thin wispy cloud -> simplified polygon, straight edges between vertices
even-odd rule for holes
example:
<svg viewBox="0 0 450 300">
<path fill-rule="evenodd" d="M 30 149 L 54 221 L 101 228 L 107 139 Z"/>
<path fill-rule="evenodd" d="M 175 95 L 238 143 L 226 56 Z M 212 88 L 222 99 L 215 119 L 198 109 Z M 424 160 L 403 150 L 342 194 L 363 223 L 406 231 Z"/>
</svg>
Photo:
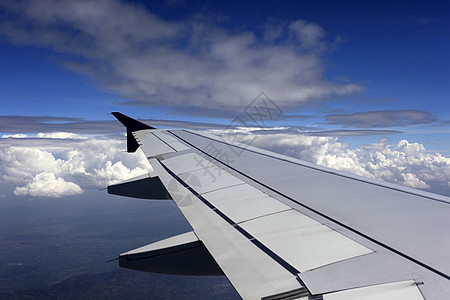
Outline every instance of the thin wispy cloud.
<svg viewBox="0 0 450 300">
<path fill-rule="evenodd" d="M 361 112 L 349 114 L 331 114 L 324 117 L 329 125 L 339 125 L 347 127 L 368 128 L 404 127 L 407 126 L 429 124 L 437 121 L 438 119 L 430 113 L 416 110 L 387 110 L 383 111 L 375 111 Z"/>
<path fill-rule="evenodd" d="M 51 49 L 63 55 L 59 58 L 68 68 L 96 79 L 101 88 L 121 95 L 128 104 L 143 105 L 162 105 L 177 109 L 188 106 L 193 114 L 210 110 L 232 111 L 240 108 L 263 90 L 287 110 L 312 102 L 356 94 L 365 88 L 359 84 L 330 81 L 324 77 L 324 64 L 321 55 L 332 47 L 337 38 L 327 37 L 325 29 L 316 24 L 301 20 L 289 22 L 283 26 L 269 23 L 262 35 L 251 31 L 232 32 L 219 22 L 201 15 L 191 16 L 182 21 L 166 21 L 139 5 L 114 0 L 84 1 L 58 1 L 54 0 L 26 1 L 3 1 L 1 5 L 5 13 L 1 19 L 0 34 L 17 45 L 29 45 Z"/>
<path fill-rule="evenodd" d="M 97 121 L 85 120 L 81 118 L 71 118 L 44 116 L 0 116 L 0 134 L 3 133 L 2 138 L 10 137 L 15 138 L 26 138 L 31 136 L 20 134 L 35 133 L 39 133 L 46 134 L 46 137 L 50 137 L 50 133 L 60 132 L 97 135 L 107 134 L 122 133 L 124 129 L 122 125 L 111 115 L 111 121 Z M 166 120 L 157 120 L 147 119 L 142 121 L 157 127 L 186 128 L 192 129 L 217 128 L 223 128 L 224 125 L 209 123 L 203 123 L 186 121 Z"/>
<path fill-rule="evenodd" d="M 304 133 L 307 135 L 314 136 L 320 136 L 341 137 L 362 136 L 368 136 L 375 135 L 382 136 L 401 133 L 401 131 L 391 130 L 324 130 L 322 131 L 316 131 L 308 132 Z"/>
</svg>

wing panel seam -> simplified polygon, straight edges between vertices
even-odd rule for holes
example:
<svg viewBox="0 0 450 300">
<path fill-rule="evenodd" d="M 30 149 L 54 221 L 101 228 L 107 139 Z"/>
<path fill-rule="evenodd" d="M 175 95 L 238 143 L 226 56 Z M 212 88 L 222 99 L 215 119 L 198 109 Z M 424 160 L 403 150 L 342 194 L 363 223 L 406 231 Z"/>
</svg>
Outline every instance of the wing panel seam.
<svg viewBox="0 0 450 300">
<path fill-rule="evenodd" d="M 231 185 L 228 186 L 215 189 L 202 193 L 200 194 L 203 195 L 208 195 L 206 194 L 210 193 L 222 190 L 229 188 L 238 186 L 247 184 L 244 182 L 240 183 L 239 183 Z"/>
<path fill-rule="evenodd" d="M 237 224 L 241 224 L 261 218 L 277 214 L 285 212 L 292 210 L 294 210 L 294 208 L 287 208 L 289 209 L 285 209 L 278 211 L 273 212 L 258 216 L 242 221 L 237 223 Z M 326 224 L 321 224 L 324 225 Z"/>
<path fill-rule="evenodd" d="M 150 133 L 154 136 L 168 146 L 174 151 L 177 152 L 177 150 L 165 141 L 155 134 L 154 133 Z"/>
</svg>

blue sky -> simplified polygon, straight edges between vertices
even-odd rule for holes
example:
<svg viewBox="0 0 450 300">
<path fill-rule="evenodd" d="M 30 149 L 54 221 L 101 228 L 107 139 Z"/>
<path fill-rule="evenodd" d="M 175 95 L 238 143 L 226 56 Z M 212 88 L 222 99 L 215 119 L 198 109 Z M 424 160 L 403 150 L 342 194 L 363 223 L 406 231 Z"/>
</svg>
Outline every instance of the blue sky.
<svg viewBox="0 0 450 300">
<path fill-rule="evenodd" d="M 325 81 L 336 83 L 348 82 L 361 86 L 359 90 L 338 95 L 327 94 L 318 101 L 312 101 L 306 105 L 289 105 L 289 109 L 299 113 L 311 112 L 319 123 L 324 115 L 335 110 L 347 113 L 384 110 L 418 110 L 433 114 L 440 121 L 448 121 L 450 117 L 448 112 L 449 82 L 448 74 L 450 49 L 448 36 L 449 30 L 448 12 L 449 4 L 445 1 L 383 1 L 365 2 L 356 5 L 351 1 L 285 1 L 281 5 L 271 1 L 233 1 L 205 3 L 201 1 L 144 1 L 139 7 L 127 5 L 135 13 L 152 14 L 164 23 L 165 27 L 176 26 L 189 27 L 194 22 L 226 31 L 229 39 L 249 32 L 257 39 L 254 46 L 262 48 L 282 43 L 293 38 L 287 34 L 269 42 L 262 41 L 266 28 L 285 27 L 300 19 L 323 30 L 321 38 L 324 50 L 298 49 L 305 53 L 312 52 L 319 61 L 315 67 L 323 69 L 313 76 L 322 76 Z M 23 23 L 33 24 L 26 29 L 28 34 L 38 34 L 34 38 L 18 38 L 4 29 L 0 50 L 2 58 L 1 68 L 2 84 L 1 93 L 2 111 L 4 115 L 43 115 L 77 117 L 93 120 L 106 118 L 106 113 L 112 110 L 120 110 L 146 118 L 184 118 L 178 108 L 190 103 L 189 95 L 164 111 L 164 101 L 157 102 L 159 107 L 120 105 L 133 100 L 135 93 L 112 88 L 103 82 L 107 75 L 78 69 L 79 73 L 68 68 L 68 63 L 86 61 L 84 67 L 98 68 L 99 57 L 89 58 L 90 53 L 65 49 L 55 41 L 41 41 L 39 34 L 45 35 L 58 26 L 55 22 L 42 31 L 44 21 L 33 15 L 24 17 L 25 22 L 11 21 L 11 16 L 19 5 L 5 6 L 2 21 L 20 27 Z M 87 30 L 77 23 L 66 22 L 68 28 L 58 30 L 67 36 L 77 30 Z M 187 43 L 190 33 L 181 32 L 169 43 Z M 192 54 L 192 50 L 186 49 L 189 53 L 185 59 L 202 58 L 201 54 Z M 267 92 L 263 82 L 255 90 L 265 91 L 271 97 L 278 96 Z M 53 14 L 55 19 L 65 17 L 56 10 Z M 302 48 L 298 43 L 292 42 L 288 46 Z M 80 42 L 74 46 L 82 47 L 87 45 Z M 121 26 L 131 26 L 129 22 L 124 22 Z M 139 104 L 148 104 L 145 100 Z"/>
<path fill-rule="evenodd" d="M 62 2 L 53 0 L 25 1 L 0 1 L 0 75 L 2 79 L 0 85 L 0 131 L 4 138 L 14 134 L 29 134 L 51 139 L 56 137 L 43 133 L 64 131 L 74 134 L 111 134 L 121 130 L 109 112 L 118 111 L 146 120 L 172 120 L 229 124 L 234 117 L 242 115 L 246 106 L 263 92 L 284 111 L 281 117 L 266 125 L 283 127 L 286 133 L 305 133 L 315 139 L 321 149 L 310 149 L 316 156 L 308 157 L 314 162 L 389 181 L 367 169 L 369 156 L 373 165 L 380 153 L 368 153 L 369 149 L 383 149 L 383 156 L 416 155 L 410 173 L 446 172 L 450 153 L 450 83 L 448 72 L 450 65 L 449 19 L 450 5 L 448 1 L 336 1 L 125 1 L 115 0 Z M 364 169 L 342 167 L 342 162 L 323 159 L 328 155 L 345 157 L 350 153 L 357 158 L 357 166 Z M 284 153 L 296 153 L 302 160 L 298 144 L 269 147 L 280 143 L 275 138 L 267 147 Z M 446 186 L 450 180 L 444 174 L 440 186 Z M 426 184 L 405 183 L 415 187 L 430 186 Z M 58 180 L 57 176 L 39 176 L 52 180 Z M 420 169 L 431 159 L 436 163 Z M 396 166 L 404 170 L 406 160 Z M 127 166 L 130 172 L 137 167 Z M 399 179 L 393 182 L 406 183 Z"/>
</svg>

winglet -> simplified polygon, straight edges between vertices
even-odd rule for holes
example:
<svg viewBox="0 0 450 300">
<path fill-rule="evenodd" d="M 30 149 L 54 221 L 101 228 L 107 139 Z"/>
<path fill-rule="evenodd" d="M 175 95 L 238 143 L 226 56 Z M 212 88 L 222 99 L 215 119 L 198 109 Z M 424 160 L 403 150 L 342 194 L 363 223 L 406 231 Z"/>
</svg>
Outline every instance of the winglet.
<svg viewBox="0 0 450 300">
<path fill-rule="evenodd" d="M 112 113 L 126 128 L 132 132 L 147 129 L 156 129 L 156 128 L 143 123 L 139 121 L 129 117 L 119 112 L 112 112 Z"/>
<path fill-rule="evenodd" d="M 156 129 L 156 128 L 143 123 L 139 121 L 129 117 L 119 112 L 112 112 L 113 115 L 126 127 L 127 131 L 127 152 L 134 152 L 138 149 L 139 145 L 134 137 L 132 133 L 136 131 L 150 129 Z"/>
</svg>

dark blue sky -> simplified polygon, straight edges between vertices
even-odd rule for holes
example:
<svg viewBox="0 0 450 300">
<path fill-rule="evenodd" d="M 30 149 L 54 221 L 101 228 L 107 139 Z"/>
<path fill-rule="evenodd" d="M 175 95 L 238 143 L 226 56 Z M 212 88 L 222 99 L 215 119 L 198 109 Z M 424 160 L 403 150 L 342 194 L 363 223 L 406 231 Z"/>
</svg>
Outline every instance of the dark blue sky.
<svg viewBox="0 0 450 300">
<path fill-rule="evenodd" d="M 449 5 L 447 1 L 365 1 L 356 4 L 352 1 L 284 1 L 280 3 L 272 1 L 215 1 L 211 2 L 197 1 L 143 1 L 138 10 L 153 14 L 162 20 L 184 25 L 193 19 L 215 26 L 228 32 L 231 36 L 249 32 L 262 39 L 267 27 L 282 26 L 300 20 L 319 26 L 324 32 L 323 41 L 328 43 L 327 49 L 319 54 L 323 74 L 318 74 L 331 81 L 342 79 L 364 86 L 364 91 L 356 96 L 372 98 L 374 105 L 360 105 L 356 110 L 420 109 L 430 111 L 445 120 L 450 119 L 444 110 L 449 94 L 448 74 L 449 64 Z M 4 37 L 0 48 L 2 59 L 0 70 L 3 79 L 1 97 L 5 114 L 44 114 L 74 116 L 75 115 L 92 119 L 103 118 L 104 112 L 121 106 L 114 106 L 130 96 L 122 93 L 120 98 L 115 95 L 106 93 L 102 76 L 92 76 L 80 75 L 62 66 L 60 62 L 86 60 L 85 55 L 59 49 L 51 43 L 41 44 L 37 35 L 37 41 L 24 40 L 11 42 L 11 37 Z M 282 43 L 290 37 L 286 35 L 268 43 Z M 48 34 L 30 26 L 30 34 Z M 393 99 L 389 105 L 378 103 L 383 99 Z M 7 17 L 12 9 L 6 8 L 3 15 Z M 343 98 L 354 98 L 355 94 L 349 93 Z M 181 43 L 187 37 L 182 35 L 178 37 Z M 137 111 L 125 105 L 124 110 Z M 76 108 L 81 101 L 84 109 Z M 263 48 L 265 41 L 256 44 Z M 26 22 L 39 22 L 30 18 Z M 345 103 L 341 109 L 349 110 Z M 152 117 L 153 108 L 147 110 Z M 74 33 L 71 29 L 66 34 Z M 120 14 L 112 17 L 120 18 Z M 259 89 L 264 90 L 263 84 Z M 184 100 L 189 103 L 188 97 Z"/>
</svg>

